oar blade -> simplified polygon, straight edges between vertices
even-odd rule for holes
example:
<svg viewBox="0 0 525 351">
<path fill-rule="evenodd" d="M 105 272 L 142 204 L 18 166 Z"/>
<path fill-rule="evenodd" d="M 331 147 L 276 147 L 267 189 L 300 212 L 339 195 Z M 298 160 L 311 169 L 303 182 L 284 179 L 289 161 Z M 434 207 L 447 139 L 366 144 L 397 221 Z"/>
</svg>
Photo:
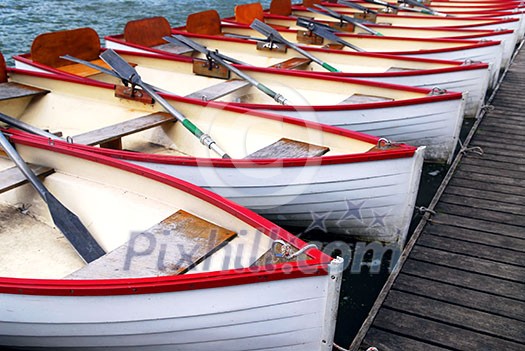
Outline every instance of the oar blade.
<svg viewBox="0 0 525 351">
<path fill-rule="evenodd" d="M 141 79 L 136 70 L 127 62 L 114 51 L 111 49 L 106 49 L 99 57 L 114 70 L 121 78 L 126 80 L 132 83 L 137 85 L 141 83 Z"/>
<path fill-rule="evenodd" d="M 55 224 L 68 240 L 83 259 L 88 263 L 104 255 L 105 252 L 91 235 L 87 229 L 76 215 L 68 209 L 57 199 L 51 194 L 51 193 L 47 192 L 45 197 L 53 220 Z"/>
</svg>

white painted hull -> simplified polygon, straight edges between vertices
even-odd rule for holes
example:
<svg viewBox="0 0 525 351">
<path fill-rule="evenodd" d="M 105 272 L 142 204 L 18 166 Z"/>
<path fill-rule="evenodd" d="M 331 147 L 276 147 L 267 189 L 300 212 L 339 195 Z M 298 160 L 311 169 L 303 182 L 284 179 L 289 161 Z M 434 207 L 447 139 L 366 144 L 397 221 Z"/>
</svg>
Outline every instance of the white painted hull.
<svg viewBox="0 0 525 351">
<path fill-rule="evenodd" d="M 412 216 L 418 189 L 424 149 L 420 147 L 412 158 L 340 164 L 312 164 L 305 167 L 248 167 L 226 168 L 201 166 L 197 167 L 149 162 L 132 162 L 164 173 L 181 177 L 251 209 L 269 219 L 283 226 L 292 226 L 318 230 L 347 235 L 361 240 L 404 243 Z M 314 221 L 320 217 L 324 218 L 322 222 Z"/>
<path fill-rule="evenodd" d="M 449 101 L 390 107 L 387 114 L 383 108 L 357 110 L 325 111 L 318 112 L 312 111 L 280 111 L 280 113 L 293 117 L 326 124 L 385 138 L 397 142 L 401 142 L 416 146 L 426 146 L 425 160 L 450 163 L 459 137 L 463 116 L 464 100 Z"/>
<path fill-rule="evenodd" d="M 293 351 L 308 350 L 332 350 L 321 342 L 331 330 L 325 327 L 324 312 L 337 304 L 338 296 L 333 293 L 335 282 L 329 275 L 200 290 L 148 294 L 108 296 L 41 296 L 0 294 L 0 346 L 61 350 L 177 350 L 184 351 L 197 350 L 240 351 L 268 349 Z"/>
</svg>

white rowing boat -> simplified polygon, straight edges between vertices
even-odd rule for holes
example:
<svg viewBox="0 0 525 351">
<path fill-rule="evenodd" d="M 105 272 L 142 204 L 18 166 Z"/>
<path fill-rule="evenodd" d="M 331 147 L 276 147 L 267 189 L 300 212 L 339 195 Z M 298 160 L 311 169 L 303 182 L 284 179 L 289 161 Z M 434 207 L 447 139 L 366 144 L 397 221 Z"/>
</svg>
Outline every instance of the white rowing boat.
<svg viewBox="0 0 525 351">
<path fill-rule="evenodd" d="M 121 89 L 108 84 L 81 82 L 77 79 L 19 71 L 13 68 L 10 72 L 10 81 L 50 91 L 42 97 L 31 101 L 31 97 L 15 97 L 1 101 L 0 111 L 15 117 L 29 125 L 61 132 L 64 138 L 71 137 L 74 144 L 102 145 L 94 151 L 132 161 L 164 173 L 171 174 L 213 191 L 253 210 L 280 224 L 308 229 L 317 218 L 322 217 L 325 231 L 347 235 L 370 241 L 403 242 L 410 222 L 416 197 L 424 150 L 405 145 L 389 145 L 379 138 L 275 115 L 265 114 L 222 104 L 165 96 L 173 106 L 215 141 L 232 159 L 222 159 L 213 154 L 188 132 L 183 123 L 174 123 L 173 117 L 159 112 L 164 110 L 159 104 L 144 100 L 136 93 L 134 98 L 126 97 Z"/>
<path fill-rule="evenodd" d="M 208 76 L 208 63 L 187 58 L 162 57 L 158 55 L 120 52 L 123 58 L 133 63 L 144 81 L 181 96 L 185 96 L 196 101 L 219 101 L 234 106 L 270 112 L 341 127 L 417 146 L 427 145 L 426 159 L 439 162 L 450 161 L 456 145 L 463 114 L 464 102 L 462 93 L 446 92 L 438 89 L 430 90 L 358 80 L 309 74 L 298 71 L 246 67 L 242 66 L 242 71 L 258 82 L 280 94 L 288 101 L 286 105 L 280 104 L 253 86 L 231 74 L 230 80 Z M 18 67 L 64 75 L 87 80 L 117 84 L 120 80 L 96 70 L 60 59 L 60 55 L 66 53 L 89 60 L 97 60 L 101 51 L 98 37 L 94 31 L 89 29 L 75 30 L 43 34 L 35 39 L 37 50 L 33 50 L 30 54 L 15 56 L 15 62 Z M 60 37 L 76 37 L 91 37 L 90 49 L 87 57 L 86 45 L 79 47 L 76 40 L 69 45 L 65 44 L 53 54 L 49 55 L 52 50 L 38 50 L 46 48 L 55 48 Z M 284 59 L 277 53 L 278 60 L 272 59 L 277 62 Z"/>
<path fill-rule="evenodd" d="M 7 348 L 50 350 L 121 350 L 190 350 L 201 349 L 248 350 L 278 348 L 285 350 L 330 350 L 334 332 L 343 263 L 341 259 L 333 259 L 256 214 L 218 196 L 186 182 L 128 163 L 72 148 L 68 143 L 58 141 L 50 145 L 48 139 L 11 131 L 10 140 L 22 156 L 43 179 L 43 185 L 57 197 L 61 203 L 77 215 L 106 253 L 89 263 L 85 262 L 70 245 L 63 234 L 55 228 L 47 206 L 8 159 L 0 156 L 0 226 L 1 230 L 0 263 L 0 345 Z M 300 255 L 293 258 L 288 254 L 280 258 L 283 248 Z"/>
</svg>

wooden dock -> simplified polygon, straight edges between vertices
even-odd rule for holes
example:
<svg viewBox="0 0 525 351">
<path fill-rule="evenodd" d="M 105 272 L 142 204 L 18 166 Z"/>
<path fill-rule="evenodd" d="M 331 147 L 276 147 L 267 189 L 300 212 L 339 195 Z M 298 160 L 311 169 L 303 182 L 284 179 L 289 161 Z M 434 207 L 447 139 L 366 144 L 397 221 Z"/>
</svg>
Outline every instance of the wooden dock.
<svg viewBox="0 0 525 351">
<path fill-rule="evenodd" d="M 438 196 L 431 205 L 436 214 L 427 214 L 407 246 L 397 266 L 352 345 L 350 350 L 364 350 L 374 345 L 379 351 L 400 350 L 405 351 L 464 350 L 473 351 L 490 350 L 525 351 L 525 52 L 521 52 L 516 57 L 492 100 L 493 110 L 486 113 L 466 141 L 469 147 L 483 148 L 483 155 L 470 152 L 462 153 L 453 165 Z"/>
</svg>

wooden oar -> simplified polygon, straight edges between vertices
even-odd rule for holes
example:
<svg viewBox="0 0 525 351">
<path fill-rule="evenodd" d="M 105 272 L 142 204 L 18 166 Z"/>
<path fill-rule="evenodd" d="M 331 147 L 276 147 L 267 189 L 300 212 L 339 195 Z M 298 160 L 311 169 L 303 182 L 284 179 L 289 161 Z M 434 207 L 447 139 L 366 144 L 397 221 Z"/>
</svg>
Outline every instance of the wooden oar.
<svg viewBox="0 0 525 351">
<path fill-rule="evenodd" d="M 100 246 L 81 222 L 79 218 L 62 204 L 59 200 L 55 198 L 32 171 L 14 148 L 9 142 L 2 132 L 0 132 L 0 144 L 6 153 L 16 165 L 46 203 L 48 207 L 54 223 L 69 241 L 82 258 L 88 263 L 93 261 L 105 254 L 104 250 Z"/>
<path fill-rule="evenodd" d="M 344 46 L 353 48 L 353 45 L 335 34 L 333 28 L 327 25 L 322 24 L 315 21 L 304 18 L 298 18 L 296 23 L 297 25 L 305 28 L 319 36 L 332 41 L 336 42 Z"/>
<path fill-rule="evenodd" d="M 401 0 L 399 1 L 408 5 L 422 8 L 421 13 L 431 14 L 432 15 L 444 17 L 455 17 L 452 15 L 448 14 L 437 11 L 428 6 L 413 0 Z M 401 9 L 406 9 L 405 7 L 401 7 Z"/>
<path fill-rule="evenodd" d="M 140 87 L 156 100 L 164 109 L 181 122 L 183 126 L 199 139 L 202 144 L 218 154 L 222 159 L 228 159 L 231 157 L 224 151 L 223 151 L 211 137 L 203 132 L 188 119 L 178 111 L 163 98 L 153 89 L 147 84 L 143 82 L 138 72 L 121 57 L 116 52 L 111 49 L 108 49 L 99 56 L 105 62 L 118 74 L 120 78 L 132 84 Z"/>
<path fill-rule="evenodd" d="M 293 43 L 290 42 L 283 37 L 276 30 L 257 19 L 256 18 L 250 26 L 253 29 L 259 32 L 273 41 L 279 42 L 288 46 L 302 55 L 315 62 L 327 70 L 331 72 L 339 72 L 341 71 L 333 67 L 329 64 L 323 61 L 311 54 L 302 49 Z"/>
<path fill-rule="evenodd" d="M 288 105 L 288 100 L 282 95 L 274 91 L 270 88 L 259 82 L 250 76 L 234 66 L 226 62 L 217 51 L 212 51 L 190 39 L 181 35 L 174 35 L 171 37 L 163 37 L 164 40 L 177 44 L 181 43 L 205 55 L 208 59 L 216 62 L 222 65 L 240 77 L 259 90 L 273 99 L 278 103 L 284 105 Z"/>
<path fill-rule="evenodd" d="M 334 18 L 339 20 L 342 22 L 346 22 L 354 25 L 365 30 L 370 33 L 377 36 L 383 36 L 381 33 L 367 26 L 363 23 L 364 21 L 353 18 L 336 12 L 330 9 L 318 4 L 314 5 L 325 12 L 322 12 L 314 8 L 308 8 L 309 11 L 323 15 L 327 15 Z"/>
</svg>

